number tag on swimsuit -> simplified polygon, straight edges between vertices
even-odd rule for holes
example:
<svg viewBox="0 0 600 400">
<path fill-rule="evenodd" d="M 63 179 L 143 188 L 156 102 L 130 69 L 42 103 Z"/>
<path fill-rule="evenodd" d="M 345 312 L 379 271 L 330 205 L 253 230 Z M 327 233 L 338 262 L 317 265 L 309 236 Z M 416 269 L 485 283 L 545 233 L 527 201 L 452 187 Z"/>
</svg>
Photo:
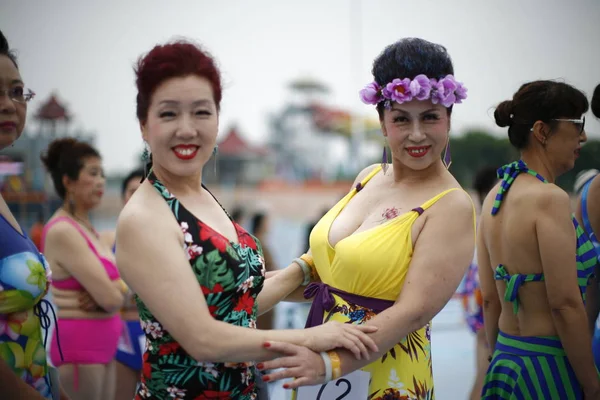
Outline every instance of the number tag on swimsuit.
<svg viewBox="0 0 600 400">
<path fill-rule="evenodd" d="M 335 380 L 331 381 L 323 385 L 308 386 L 299 388 L 297 394 L 297 400 L 364 400 L 368 398 L 368 393 L 370 378 L 370 373 L 358 370 Z"/>
</svg>

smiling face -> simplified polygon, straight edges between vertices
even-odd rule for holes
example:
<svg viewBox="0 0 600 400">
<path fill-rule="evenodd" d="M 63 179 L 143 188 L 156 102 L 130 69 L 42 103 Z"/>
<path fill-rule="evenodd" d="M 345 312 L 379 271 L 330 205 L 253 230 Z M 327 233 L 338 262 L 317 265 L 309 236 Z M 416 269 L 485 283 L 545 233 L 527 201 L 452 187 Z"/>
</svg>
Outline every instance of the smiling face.
<svg viewBox="0 0 600 400">
<path fill-rule="evenodd" d="M 211 157 L 216 141 L 218 129 L 218 112 L 213 96 L 213 90 L 209 81 L 205 78 L 194 75 L 184 77 L 172 78 L 165 81 L 154 91 L 148 112 L 147 120 L 142 125 L 143 136 L 150 148 L 154 167 L 166 171 L 175 176 L 185 177 L 200 174 L 204 165 Z"/>
<path fill-rule="evenodd" d="M 4 55 L 0 55 L 0 149 L 3 149 L 13 144 L 20 136 L 23 131 L 26 117 L 27 107 L 25 103 L 16 102 L 9 97 L 11 93 L 23 93 L 24 86 L 18 70 L 13 61 Z"/>
<path fill-rule="evenodd" d="M 420 101 L 414 100 L 403 104 L 393 103 L 390 109 L 385 109 L 381 123 L 382 129 L 388 141 L 394 162 L 415 170 L 422 170 L 441 160 L 441 154 L 447 143 L 450 124 L 449 116 L 446 108 L 439 104 L 434 105 L 430 100 Z"/>
</svg>

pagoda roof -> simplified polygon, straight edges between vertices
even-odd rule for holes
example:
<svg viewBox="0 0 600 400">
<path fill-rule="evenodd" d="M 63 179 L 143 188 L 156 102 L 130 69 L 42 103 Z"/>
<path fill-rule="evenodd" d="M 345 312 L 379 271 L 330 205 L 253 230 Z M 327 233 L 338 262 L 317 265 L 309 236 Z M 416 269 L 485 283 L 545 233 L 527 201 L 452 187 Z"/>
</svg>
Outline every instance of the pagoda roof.
<svg viewBox="0 0 600 400">
<path fill-rule="evenodd" d="M 242 137 L 236 127 L 232 127 L 222 141 L 218 145 L 219 154 L 235 156 L 244 155 L 265 155 L 269 153 L 267 148 L 250 144 Z"/>
<path fill-rule="evenodd" d="M 53 121 L 60 120 L 69 121 L 71 117 L 70 116 L 66 106 L 61 103 L 58 99 L 56 95 L 52 94 L 49 99 L 42 103 L 37 112 L 35 117 L 40 120 L 46 120 Z"/>
</svg>

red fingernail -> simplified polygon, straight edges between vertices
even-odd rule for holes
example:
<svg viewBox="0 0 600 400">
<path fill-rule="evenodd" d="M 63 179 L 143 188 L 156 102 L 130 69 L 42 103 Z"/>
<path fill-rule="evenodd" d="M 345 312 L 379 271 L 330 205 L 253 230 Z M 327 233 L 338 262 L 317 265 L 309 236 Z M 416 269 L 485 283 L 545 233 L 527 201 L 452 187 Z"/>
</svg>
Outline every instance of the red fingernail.
<svg viewBox="0 0 600 400">
<path fill-rule="evenodd" d="M 257 366 L 258 369 L 261 370 L 264 368 L 264 364 L 262 363 L 258 363 Z"/>
<path fill-rule="evenodd" d="M 263 376 L 262 379 L 264 382 L 268 382 L 270 379 L 270 377 L 268 376 Z"/>
<path fill-rule="evenodd" d="M 283 387 L 285 389 L 289 389 L 289 385 L 288 384 L 284 384 Z"/>
<path fill-rule="evenodd" d="M 266 348 L 268 348 L 272 345 L 268 342 L 265 342 L 263 346 Z"/>
</svg>

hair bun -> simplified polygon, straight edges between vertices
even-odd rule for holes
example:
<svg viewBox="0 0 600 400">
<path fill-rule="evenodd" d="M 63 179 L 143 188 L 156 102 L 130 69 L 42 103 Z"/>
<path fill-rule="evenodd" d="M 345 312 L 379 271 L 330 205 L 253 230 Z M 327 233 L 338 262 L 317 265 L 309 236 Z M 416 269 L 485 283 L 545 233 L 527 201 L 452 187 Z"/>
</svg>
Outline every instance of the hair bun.
<svg viewBox="0 0 600 400">
<path fill-rule="evenodd" d="M 592 97 L 591 104 L 591 109 L 593 114 L 598 118 L 600 118 L 600 83 L 595 89 Z"/>
<path fill-rule="evenodd" d="M 76 146 L 77 142 L 74 138 L 62 138 L 52 141 L 47 149 L 46 154 L 41 156 L 41 159 L 44 164 L 46 168 L 50 173 L 57 172 L 60 166 L 61 157 L 65 154 L 70 154 L 69 150 Z"/>
<path fill-rule="evenodd" d="M 10 49 L 9 46 L 8 42 L 1 30 L 0 32 L 0 54 L 7 53 L 8 53 Z"/>
<path fill-rule="evenodd" d="M 512 100 L 507 100 L 500 103 L 495 109 L 494 114 L 496 124 L 500 127 L 506 127 L 511 125 L 514 108 Z"/>
</svg>

